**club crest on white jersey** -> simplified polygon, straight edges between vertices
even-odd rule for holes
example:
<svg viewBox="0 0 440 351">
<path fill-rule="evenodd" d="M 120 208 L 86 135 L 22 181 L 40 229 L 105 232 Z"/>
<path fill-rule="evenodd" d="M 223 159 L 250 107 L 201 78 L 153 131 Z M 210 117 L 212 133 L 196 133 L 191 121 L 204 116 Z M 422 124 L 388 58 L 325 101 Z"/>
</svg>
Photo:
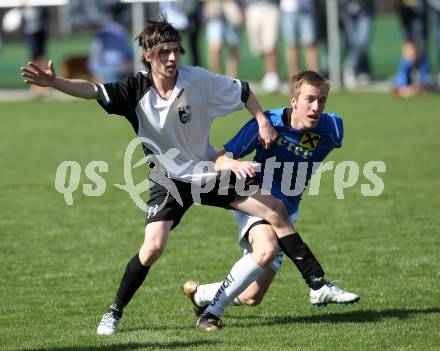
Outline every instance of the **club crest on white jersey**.
<svg viewBox="0 0 440 351">
<path fill-rule="evenodd" d="M 185 105 L 187 106 L 182 106 L 178 107 L 178 111 L 179 117 L 181 122 L 185 124 L 189 122 L 191 119 L 191 109 L 190 105 Z"/>
</svg>

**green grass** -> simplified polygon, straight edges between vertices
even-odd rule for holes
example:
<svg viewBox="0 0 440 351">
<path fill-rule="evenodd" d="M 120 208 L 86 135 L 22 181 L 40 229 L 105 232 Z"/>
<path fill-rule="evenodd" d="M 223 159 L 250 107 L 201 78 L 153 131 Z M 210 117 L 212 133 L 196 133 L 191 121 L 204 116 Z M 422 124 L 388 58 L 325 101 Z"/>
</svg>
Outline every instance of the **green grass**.
<svg viewBox="0 0 440 351">
<path fill-rule="evenodd" d="M 96 103 L 84 101 L 2 103 L 0 121 L 0 255 L 0 350 L 272 350 L 438 350 L 440 313 L 440 262 L 439 177 L 438 98 L 430 95 L 404 100 L 389 95 L 336 93 L 330 97 L 327 111 L 337 111 L 344 117 L 345 129 L 344 147 L 330 155 L 333 161 L 352 160 L 362 165 L 369 160 L 383 160 L 387 166 L 387 173 L 381 175 L 385 183 L 385 192 L 379 197 L 362 197 L 359 184 L 368 183 L 362 175 L 357 185 L 345 191 L 345 200 L 335 199 L 332 172 L 324 176 L 319 196 L 305 196 L 298 228 L 325 267 L 329 279 L 338 279 L 338 285 L 362 295 L 359 304 L 343 308 L 330 306 L 325 309 L 315 309 L 309 306 L 306 287 L 298 273 L 287 261 L 262 304 L 253 308 L 229 308 L 223 319 L 225 327 L 220 333 L 208 334 L 192 329 L 194 319 L 189 303 L 180 295 L 179 286 L 190 277 L 206 282 L 222 279 L 241 253 L 236 244 L 236 225 L 229 211 L 195 205 L 172 234 L 165 254 L 153 268 L 146 282 L 126 310 L 120 334 L 109 338 L 99 337 L 94 333 L 101 316 L 112 299 L 126 262 L 135 253 L 143 239 L 144 214 L 133 204 L 128 195 L 111 185 L 123 182 L 123 151 L 133 136 L 130 126 L 121 118 L 108 118 Z M 82 195 L 81 188 L 74 193 L 74 206 L 66 206 L 62 195 L 54 190 L 55 169 L 62 160 L 77 160 L 82 168 L 81 185 L 88 182 L 83 170 L 91 160 L 103 160 L 109 164 L 109 172 L 102 174 L 107 184 L 105 195 L 95 198 Z M 229 118 L 220 119 L 214 124 L 212 139 L 216 147 L 227 140 L 249 118 L 244 111 Z M 285 105 L 286 96 L 261 96 L 261 103 L 267 108 Z M 134 175 L 138 181 L 143 179 L 146 169 L 141 169 Z"/>
<path fill-rule="evenodd" d="M 394 75 L 400 58 L 401 34 L 397 16 L 382 14 L 376 16 L 371 39 L 370 52 L 373 77 L 377 79 L 387 79 Z M 27 50 L 24 40 L 6 40 L 5 45 L 0 55 L 0 87 L 24 87 L 19 75 L 19 68 L 27 62 Z M 47 56 L 54 60 L 55 68 L 59 71 L 63 60 L 70 56 L 79 55 L 88 55 L 92 39 L 90 35 L 81 34 L 65 38 L 51 37 L 48 43 Z M 241 35 L 240 60 L 241 64 L 239 72 L 240 79 L 260 80 L 264 73 L 261 58 L 252 56 L 249 50 L 246 34 L 242 31 Z M 430 37 L 430 61 L 434 72 L 438 72 L 439 64 L 435 54 L 434 35 Z M 283 42 L 281 38 L 279 43 L 280 65 L 280 73 L 283 79 L 287 79 L 283 48 Z M 199 39 L 202 64 L 207 66 L 206 47 L 206 42 L 203 30 Z M 327 61 L 324 48 L 321 44 L 321 60 Z M 189 53 L 183 59 L 183 63 L 189 63 Z M 301 59 L 301 66 L 304 70 L 304 59 Z M 184 46 L 188 47 L 185 36 L 184 37 Z"/>
</svg>

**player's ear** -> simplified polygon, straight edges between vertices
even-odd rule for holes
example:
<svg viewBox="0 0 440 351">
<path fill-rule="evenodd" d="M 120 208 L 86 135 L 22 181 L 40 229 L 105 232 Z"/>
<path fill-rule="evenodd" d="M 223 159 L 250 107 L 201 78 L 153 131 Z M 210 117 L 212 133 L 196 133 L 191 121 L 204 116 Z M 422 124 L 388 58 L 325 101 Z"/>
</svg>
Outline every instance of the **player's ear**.
<svg viewBox="0 0 440 351">
<path fill-rule="evenodd" d="M 151 50 L 149 50 L 145 52 L 144 51 L 143 56 L 145 61 L 147 62 L 151 62 Z"/>
<path fill-rule="evenodd" d="M 297 101 L 296 97 L 292 96 L 290 99 L 290 103 L 292 108 L 295 109 L 297 108 Z"/>
</svg>

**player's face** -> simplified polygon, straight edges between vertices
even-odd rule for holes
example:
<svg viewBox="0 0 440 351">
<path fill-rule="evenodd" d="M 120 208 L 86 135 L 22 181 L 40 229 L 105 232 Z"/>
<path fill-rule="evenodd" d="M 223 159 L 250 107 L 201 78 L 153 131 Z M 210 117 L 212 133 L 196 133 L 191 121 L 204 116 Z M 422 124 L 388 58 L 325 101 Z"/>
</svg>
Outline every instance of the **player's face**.
<svg viewBox="0 0 440 351">
<path fill-rule="evenodd" d="M 156 76 L 164 79 L 175 78 L 177 73 L 177 69 L 181 54 L 180 50 L 180 46 L 178 42 L 173 42 L 164 44 L 159 48 L 156 55 L 152 55 L 151 53 L 145 53 L 145 58 L 151 65 L 152 74 Z"/>
<path fill-rule="evenodd" d="M 292 127 L 299 130 L 314 128 L 318 124 L 320 116 L 324 111 L 328 93 L 327 89 L 324 87 L 317 87 L 306 83 L 302 85 L 298 97 L 291 97 L 291 104 L 293 111 L 291 121 Z"/>
</svg>

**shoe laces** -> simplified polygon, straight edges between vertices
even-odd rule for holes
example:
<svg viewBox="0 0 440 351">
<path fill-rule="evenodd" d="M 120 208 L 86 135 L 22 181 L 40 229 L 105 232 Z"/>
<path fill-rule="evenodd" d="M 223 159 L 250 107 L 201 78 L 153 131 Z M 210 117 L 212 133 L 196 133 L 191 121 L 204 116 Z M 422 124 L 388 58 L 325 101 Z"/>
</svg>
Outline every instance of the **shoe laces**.
<svg viewBox="0 0 440 351">
<path fill-rule="evenodd" d="M 112 325 L 120 319 L 111 311 L 104 314 L 102 320 L 101 319 L 101 324 L 110 325 Z"/>
<path fill-rule="evenodd" d="M 337 280 L 334 281 L 328 282 L 327 281 L 326 285 L 331 291 L 331 292 L 335 294 L 339 294 L 345 292 L 342 289 L 335 285 L 333 284 L 337 282 Z"/>
</svg>

